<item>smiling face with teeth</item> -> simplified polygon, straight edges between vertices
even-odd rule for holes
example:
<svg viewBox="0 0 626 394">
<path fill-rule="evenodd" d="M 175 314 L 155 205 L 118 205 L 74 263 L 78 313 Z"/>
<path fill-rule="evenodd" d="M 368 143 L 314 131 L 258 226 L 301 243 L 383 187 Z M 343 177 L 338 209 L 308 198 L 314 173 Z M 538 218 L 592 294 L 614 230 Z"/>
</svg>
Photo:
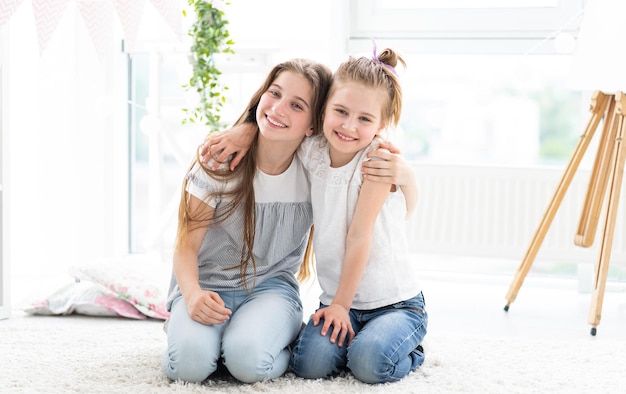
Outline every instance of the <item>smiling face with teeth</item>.
<svg viewBox="0 0 626 394">
<path fill-rule="evenodd" d="M 313 90 L 307 79 L 296 73 L 287 70 L 280 73 L 260 98 L 256 113 L 256 117 L 260 132 L 260 137 L 272 141 L 293 144 L 297 147 L 305 136 L 310 136 L 313 132 L 312 124 L 313 116 L 311 105 Z"/>
<path fill-rule="evenodd" d="M 323 131 L 330 144 L 331 166 L 336 167 L 349 163 L 358 151 L 368 146 L 374 138 L 384 127 L 382 116 L 383 107 L 387 99 L 386 93 L 383 89 L 370 87 L 358 82 L 334 81 L 324 112 Z"/>
</svg>

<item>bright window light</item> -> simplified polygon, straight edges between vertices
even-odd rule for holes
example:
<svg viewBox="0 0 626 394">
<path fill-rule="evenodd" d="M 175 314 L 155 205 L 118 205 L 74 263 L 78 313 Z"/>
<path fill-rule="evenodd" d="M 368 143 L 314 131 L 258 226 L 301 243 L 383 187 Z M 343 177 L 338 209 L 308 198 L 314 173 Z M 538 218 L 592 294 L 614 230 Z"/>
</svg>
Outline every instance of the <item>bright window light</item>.
<svg viewBox="0 0 626 394">
<path fill-rule="evenodd" d="M 385 9 L 444 9 L 481 8 L 526 8 L 549 7 L 558 7 L 558 0 L 439 0 L 435 1 L 429 0 L 379 0 L 379 7 Z"/>
</svg>

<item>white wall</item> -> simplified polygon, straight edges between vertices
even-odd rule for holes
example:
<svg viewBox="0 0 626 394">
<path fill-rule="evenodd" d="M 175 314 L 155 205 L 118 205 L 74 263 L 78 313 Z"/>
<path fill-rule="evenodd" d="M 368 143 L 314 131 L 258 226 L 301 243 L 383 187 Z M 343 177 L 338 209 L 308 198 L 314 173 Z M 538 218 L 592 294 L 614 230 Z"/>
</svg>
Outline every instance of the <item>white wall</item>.
<svg viewBox="0 0 626 394">
<path fill-rule="evenodd" d="M 31 2 L 23 2 L 2 29 L 6 44 L 3 65 L 8 73 L 5 109 L 7 129 L 5 133 L 10 141 L 10 155 L 4 157 L 12 187 L 6 191 L 11 202 L 8 228 L 11 246 L 8 261 L 13 276 L 63 274 L 69 266 L 124 256 L 128 251 L 128 183 L 126 98 L 127 80 L 125 55 L 119 50 L 122 31 L 118 19 L 115 26 L 116 48 L 104 62 L 100 61 L 85 24 L 74 2 L 68 6 L 43 53 L 39 54 L 36 27 Z M 284 0 L 252 1 L 235 1 L 225 8 L 229 18 L 231 35 L 236 42 L 238 56 L 259 52 L 265 55 L 265 68 L 288 57 L 305 56 L 330 64 L 341 60 L 339 53 L 344 53 L 346 41 L 342 39 L 347 2 L 295 2 Z M 136 47 L 144 50 L 160 39 L 168 27 L 162 23 L 147 25 L 148 13 L 158 17 L 153 6 L 146 1 Z M 182 18 L 182 31 L 184 40 L 190 19 Z M 284 17 L 296 14 L 307 14 L 307 19 Z"/>
<path fill-rule="evenodd" d="M 10 200 L 8 237 L 11 243 L 9 261 L 13 275 L 65 273 L 67 266 L 123 255 L 127 252 L 127 191 L 128 177 L 125 90 L 127 85 L 124 55 L 117 50 L 103 65 L 99 60 L 86 28 L 74 7 L 68 7 L 43 55 L 39 53 L 34 18 L 29 2 L 25 2 L 2 28 L 5 43 L 3 65 L 11 77 L 6 80 L 5 111 L 5 136 L 11 143 L 8 157 L 2 157 L 8 167 L 11 188 L 6 191 Z M 344 58 L 350 34 L 346 20 L 350 12 L 349 0 L 297 2 L 286 0 L 236 0 L 229 7 L 230 28 L 239 56 L 262 54 L 267 68 L 282 59 L 297 56 L 312 57 L 333 67 Z M 356 45 L 352 36 L 351 51 L 371 51 L 370 30 L 361 37 L 364 45 Z M 381 48 L 392 37 L 381 37 L 377 42 Z M 557 20 L 550 28 L 561 26 Z M 121 37 L 118 25 L 116 34 Z M 551 33 L 542 29 L 540 33 Z"/>
<path fill-rule="evenodd" d="M 6 191 L 10 200 L 9 221 L 10 254 L 7 259 L 13 275 L 32 273 L 45 274 L 63 272 L 67 266 L 98 258 L 123 253 L 126 240 L 125 222 L 126 218 L 126 126 L 123 118 L 125 79 L 122 53 L 118 52 L 105 64 L 100 63 L 86 29 L 74 7 L 68 7 L 44 52 L 39 54 L 33 11 L 28 3 L 20 7 L 3 28 L 6 46 L 4 63 L 8 74 L 5 113 L 10 149 L 9 157 L 2 158 L 8 166 L 10 189 Z"/>
</svg>

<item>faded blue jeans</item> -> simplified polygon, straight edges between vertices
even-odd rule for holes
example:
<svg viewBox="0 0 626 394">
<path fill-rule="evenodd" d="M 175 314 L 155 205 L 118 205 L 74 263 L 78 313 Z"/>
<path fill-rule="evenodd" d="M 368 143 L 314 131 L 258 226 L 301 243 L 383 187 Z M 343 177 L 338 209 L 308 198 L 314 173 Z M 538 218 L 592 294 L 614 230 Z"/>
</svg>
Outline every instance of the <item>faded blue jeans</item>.
<svg viewBox="0 0 626 394">
<path fill-rule="evenodd" d="M 282 376 L 287 369 L 290 355 L 288 345 L 294 341 L 301 329 L 303 317 L 302 305 L 298 290 L 282 278 L 272 278 L 258 284 L 250 296 L 244 291 L 222 291 L 218 292 L 225 304 L 233 313 L 228 321 L 219 325 L 205 325 L 190 319 L 184 299 L 180 297 L 173 302 L 167 328 L 168 346 L 162 358 L 162 371 L 170 379 L 197 383 L 203 381 L 216 371 L 220 358 L 232 376 L 244 383 L 252 383 Z"/>
<path fill-rule="evenodd" d="M 346 366 L 358 380 L 367 383 L 381 383 L 398 381 L 419 367 L 424 361 L 424 353 L 419 347 L 426 333 L 428 320 L 423 294 L 419 292 L 417 296 L 405 301 L 372 310 L 350 310 L 351 323 L 356 335 L 351 344 L 340 347 L 329 340 L 330 332 L 325 336 L 320 335 L 323 321 L 316 326 L 310 320 L 300 335 L 292 352 L 290 367 L 295 374 L 304 378 L 328 378 L 339 374 Z M 322 304 L 320 308 L 327 307 Z"/>
</svg>

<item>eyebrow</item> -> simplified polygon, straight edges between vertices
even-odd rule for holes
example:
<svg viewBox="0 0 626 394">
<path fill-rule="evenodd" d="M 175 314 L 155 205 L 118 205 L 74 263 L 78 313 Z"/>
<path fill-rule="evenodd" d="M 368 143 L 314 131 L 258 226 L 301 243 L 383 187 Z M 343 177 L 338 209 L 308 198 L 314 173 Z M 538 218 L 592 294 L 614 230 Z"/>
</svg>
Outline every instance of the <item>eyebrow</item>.
<svg viewBox="0 0 626 394">
<path fill-rule="evenodd" d="M 302 102 L 307 108 L 310 108 L 310 106 L 306 100 L 299 96 L 295 96 L 295 99 Z M 272 87 L 276 87 L 280 90 L 282 91 L 284 90 L 281 85 L 274 83 L 273 83 L 269 86 Z"/>
</svg>

